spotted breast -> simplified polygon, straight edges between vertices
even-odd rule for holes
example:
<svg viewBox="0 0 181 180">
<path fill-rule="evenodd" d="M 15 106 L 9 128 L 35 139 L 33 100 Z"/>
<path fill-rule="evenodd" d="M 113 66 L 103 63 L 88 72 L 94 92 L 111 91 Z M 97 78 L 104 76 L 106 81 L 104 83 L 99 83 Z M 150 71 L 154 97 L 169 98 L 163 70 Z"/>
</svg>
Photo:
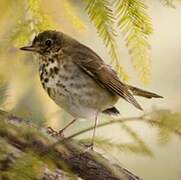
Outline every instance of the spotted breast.
<svg viewBox="0 0 181 180">
<path fill-rule="evenodd" d="M 78 118 L 86 118 L 90 119 L 95 118 L 97 112 L 103 111 L 108 108 L 112 107 L 118 100 L 118 97 L 112 93 L 104 90 L 100 85 L 86 73 L 81 69 L 78 66 L 77 67 L 69 56 L 65 56 L 60 53 L 59 54 L 55 54 L 50 57 L 39 56 L 39 59 L 42 59 L 38 62 L 40 63 L 39 67 L 40 79 L 44 88 L 52 99 L 60 106 L 73 116 L 73 117 Z"/>
</svg>

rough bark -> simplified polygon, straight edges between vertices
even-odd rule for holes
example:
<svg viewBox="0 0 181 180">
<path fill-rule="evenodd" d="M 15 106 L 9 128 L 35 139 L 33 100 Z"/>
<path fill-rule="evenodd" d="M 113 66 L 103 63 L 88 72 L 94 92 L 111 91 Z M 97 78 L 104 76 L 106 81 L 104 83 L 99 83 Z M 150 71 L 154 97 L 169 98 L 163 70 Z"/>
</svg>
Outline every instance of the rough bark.
<svg viewBox="0 0 181 180">
<path fill-rule="evenodd" d="M 72 139 L 66 140 L 60 140 L 47 134 L 45 128 L 41 128 L 26 122 L 22 119 L 11 115 L 3 111 L 0 111 L 0 179 L 27 179 L 25 180 L 34 179 L 43 179 L 47 180 L 60 179 L 77 179 L 77 177 L 88 180 L 140 180 L 140 178 L 119 165 L 118 164 L 114 164 L 109 161 L 100 154 L 94 151 L 85 151 L 86 148 L 84 144 Z"/>
</svg>

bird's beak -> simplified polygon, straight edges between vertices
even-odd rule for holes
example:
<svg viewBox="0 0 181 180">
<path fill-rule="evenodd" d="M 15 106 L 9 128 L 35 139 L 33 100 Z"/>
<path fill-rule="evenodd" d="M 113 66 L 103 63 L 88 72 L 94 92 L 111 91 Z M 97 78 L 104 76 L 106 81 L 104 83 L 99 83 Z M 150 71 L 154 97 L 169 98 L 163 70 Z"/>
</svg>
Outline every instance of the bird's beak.
<svg viewBox="0 0 181 180">
<path fill-rule="evenodd" d="M 35 47 L 32 45 L 28 46 L 25 46 L 20 48 L 20 50 L 29 51 L 36 51 Z"/>
</svg>

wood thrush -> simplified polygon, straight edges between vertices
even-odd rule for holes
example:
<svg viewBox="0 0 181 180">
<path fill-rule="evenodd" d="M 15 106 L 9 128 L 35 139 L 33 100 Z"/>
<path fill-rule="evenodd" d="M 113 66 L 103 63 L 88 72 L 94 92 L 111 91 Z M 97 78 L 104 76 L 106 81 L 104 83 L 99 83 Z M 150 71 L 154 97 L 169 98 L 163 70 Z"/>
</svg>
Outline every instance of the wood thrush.
<svg viewBox="0 0 181 180">
<path fill-rule="evenodd" d="M 48 30 L 40 33 L 33 39 L 32 45 L 20 48 L 22 50 L 35 52 L 38 55 L 40 79 L 44 89 L 46 90 L 48 94 L 55 102 L 58 105 L 73 116 L 75 118 L 70 123 L 59 132 L 60 133 L 79 118 L 94 119 L 95 121 L 95 126 L 93 134 L 92 143 L 93 144 L 97 122 L 97 117 L 99 113 L 118 114 L 119 112 L 114 106 L 120 98 L 122 98 L 133 105 L 140 110 L 142 110 L 142 108 L 133 96 L 142 96 L 146 98 L 160 98 L 162 97 L 154 93 L 145 91 L 135 87 L 126 84 L 121 81 L 114 70 L 108 65 L 92 50 L 88 47 L 82 44 L 76 40 L 61 32 Z"/>
</svg>

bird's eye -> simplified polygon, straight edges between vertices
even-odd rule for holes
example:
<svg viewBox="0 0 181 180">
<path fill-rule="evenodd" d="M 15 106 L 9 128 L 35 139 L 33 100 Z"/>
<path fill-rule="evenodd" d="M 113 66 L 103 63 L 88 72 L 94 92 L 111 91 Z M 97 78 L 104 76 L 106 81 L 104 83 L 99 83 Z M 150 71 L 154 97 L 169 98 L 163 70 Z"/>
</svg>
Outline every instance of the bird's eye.
<svg viewBox="0 0 181 180">
<path fill-rule="evenodd" d="M 51 39 L 47 39 L 45 42 L 46 47 L 47 46 L 51 46 L 53 42 L 52 41 Z"/>
</svg>

